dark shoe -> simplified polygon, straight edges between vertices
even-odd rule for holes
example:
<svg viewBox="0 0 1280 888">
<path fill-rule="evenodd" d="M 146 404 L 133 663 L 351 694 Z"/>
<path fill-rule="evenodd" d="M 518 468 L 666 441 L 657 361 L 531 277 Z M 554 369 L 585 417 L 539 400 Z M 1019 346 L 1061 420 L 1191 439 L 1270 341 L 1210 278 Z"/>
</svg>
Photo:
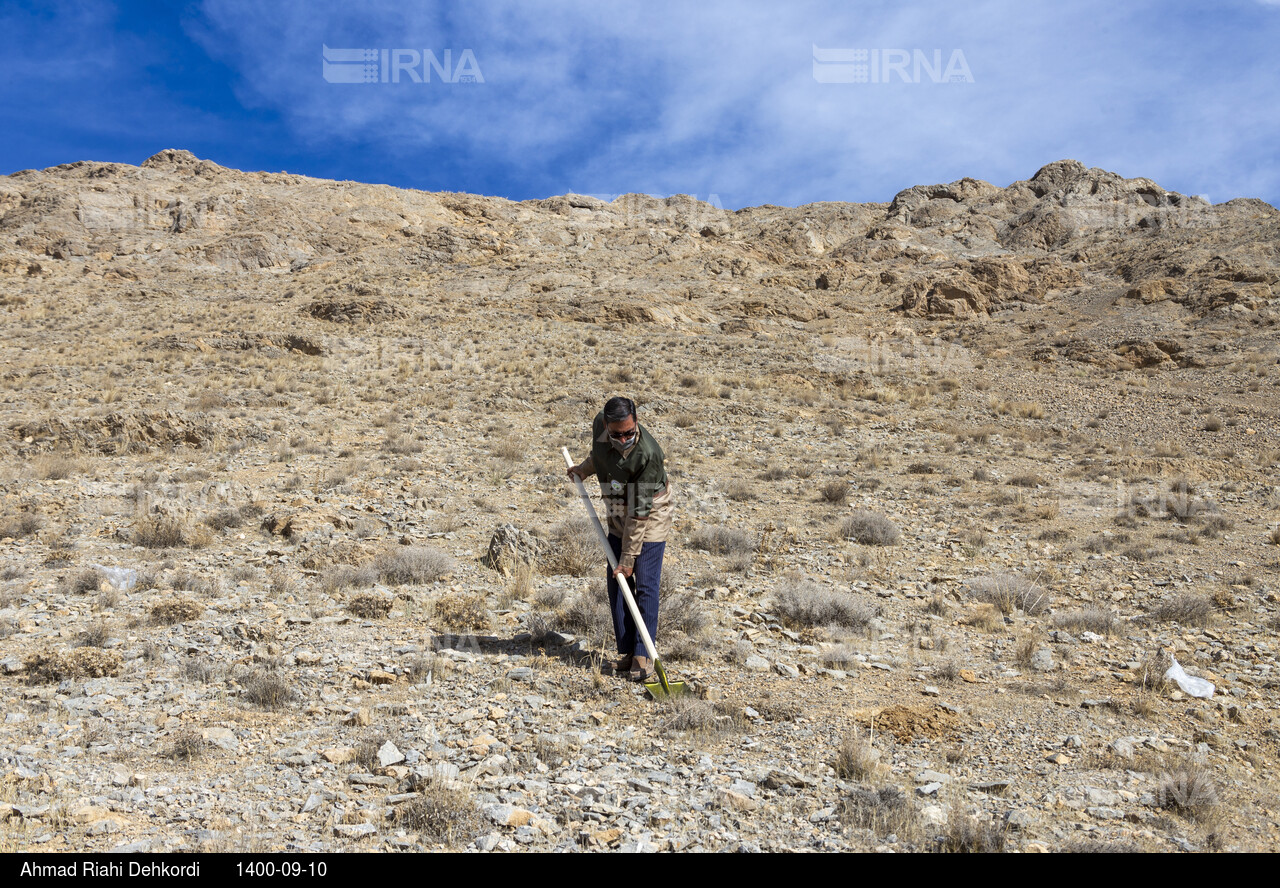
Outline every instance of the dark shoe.
<svg viewBox="0 0 1280 888">
<path fill-rule="evenodd" d="M 644 683 L 654 681 L 656 678 L 653 661 L 645 656 L 635 656 L 629 674 L 632 681 Z"/>
<path fill-rule="evenodd" d="M 633 665 L 633 656 L 629 654 L 627 655 L 621 655 L 613 664 L 613 670 L 616 675 L 624 676 L 628 675 Z"/>
</svg>

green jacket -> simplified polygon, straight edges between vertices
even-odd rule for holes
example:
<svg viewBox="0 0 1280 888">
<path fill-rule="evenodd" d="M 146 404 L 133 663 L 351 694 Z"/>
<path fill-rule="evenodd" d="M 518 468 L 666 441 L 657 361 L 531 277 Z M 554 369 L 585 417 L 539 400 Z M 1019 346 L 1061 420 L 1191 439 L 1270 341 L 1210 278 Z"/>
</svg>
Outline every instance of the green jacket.
<svg viewBox="0 0 1280 888">
<path fill-rule="evenodd" d="M 583 474 L 595 473 L 600 484 L 610 532 L 622 539 L 622 556 L 619 560 L 620 566 L 631 567 L 645 542 L 663 542 L 672 524 L 674 511 L 669 480 L 665 468 L 665 456 L 660 446 L 643 425 L 639 425 L 637 440 L 626 452 L 620 452 L 609 442 L 603 412 L 594 418 L 591 455 L 580 467 Z"/>
</svg>

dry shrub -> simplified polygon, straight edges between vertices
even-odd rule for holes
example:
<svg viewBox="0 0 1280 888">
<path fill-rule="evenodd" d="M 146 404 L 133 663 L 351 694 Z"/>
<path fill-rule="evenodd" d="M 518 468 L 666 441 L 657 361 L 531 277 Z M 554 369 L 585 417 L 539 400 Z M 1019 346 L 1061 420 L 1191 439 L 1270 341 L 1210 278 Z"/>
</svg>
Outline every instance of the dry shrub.
<svg viewBox="0 0 1280 888">
<path fill-rule="evenodd" d="M 491 616 L 482 594 L 450 594 L 443 595 L 435 601 L 434 614 L 437 623 L 450 630 L 474 630 L 488 628 L 491 624 Z"/>
<path fill-rule="evenodd" d="M 139 518 L 134 529 L 134 544 L 149 548 L 174 548 L 184 546 L 192 548 L 200 548 L 212 541 L 208 529 L 193 527 L 187 522 L 170 516 L 155 515 Z"/>
<path fill-rule="evenodd" d="M 154 625 L 166 625 L 180 623 L 200 618 L 204 609 L 199 603 L 189 599 L 175 597 L 161 601 L 152 606 L 150 613 L 150 622 Z"/>
<path fill-rule="evenodd" d="M 1054 615 L 1053 624 L 1056 629 L 1076 633 L 1088 631 L 1100 635 L 1110 636 L 1117 633 L 1117 622 L 1115 616 L 1106 608 L 1094 606 L 1080 611 Z"/>
<path fill-rule="evenodd" d="M 867 781 L 877 776 L 883 769 L 880 759 L 880 752 L 855 732 L 846 737 L 837 751 L 832 765 L 839 777 L 846 780 Z"/>
<path fill-rule="evenodd" d="M 204 684 L 212 682 L 217 674 L 217 670 L 212 662 L 204 658 L 194 658 L 184 661 L 182 668 L 182 674 L 188 680 Z"/>
<path fill-rule="evenodd" d="M 974 610 L 960 618 L 960 624 L 969 625 L 980 631 L 991 633 L 1001 632 L 1004 628 L 1004 618 L 999 607 L 989 603 L 979 603 Z"/>
<path fill-rule="evenodd" d="M 1043 479 L 1036 475 L 1032 474 L 1022 474 L 1010 477 L 1006 483 L 1011 486 L 1026 488 L 1034 488 L 1044 484 Z"/>
<path fill-rule="evenodd" d="M 736 502 L 746 502 L 756 499 L 756 492 L 754 486 L 749 482 L 744 479 L 735 479 L 730 481 L 724 486 L 725 494 L 728 498 Z"/>
<path fill-rule="evenodd" d="M 297 594 L 299 590 L 299 584 L 292 574 L 284 567 L 277 565 L 268 572 L 268 593 L 271 597 L 276 598 L 291 596 Z"/>
<path fill-rule="evenodd" d="M 1215 609 L 1213 600 L 1207 595 L 1188 592 L 1158 603 L 1148 610 L 1148 618 L 1156 622 L 1175 622 L 1185 626 L 1203 627 L 1209 624 L 1214 614 Z"/>
<path fill-rule="evenodd" d="M 347 610 L 358 618 L 370 620 L 384 618 L 390 613 L 393 603 L 392 599 L 382 595 L 374 594 L 363 594 L 355 597 L 347 605 Z"/>
<path fill-rule="evenodd" d="M 834 505 L 839 505 L 845 502 L 851 489 L 851 485 L 848 481 L 841 479 L 826 482 L 820 489 L 823 500 Z"/>
<path fill-rule="evenodd" d="M 956 812 L 949 818 L 946 832 L 937 838 L 934 850 L 941 853 L 998 853 L 1004 850 L 1007 836 L 1007 827 L 988 821 L 984 821 Z"/>
<path fill-rule="evenodd" d="M 382 733 L 375 733 L 364 737 L 354 746 L 353 762 L 363 773 L 375 773 L 382 767 L 378 754 L 379 750 L 389 741 L 398 747 L 402 745 L 397 740 Z"/>
<path fill-rule="evenodd" d="M 659 733 L 668 736 L 677 733 L 697 735 L 706 737 L 729 733 L 743 727 L 746 723 L 741 706 L 725 701 L 713 704 L 693 696 L 687 695 L 668 699 L 663 704 L 665 715 L 659 726 Z"/>
<path fill-rule="evenodd" d="M 200 730 L 189 726 L 178 729 L 170 737 L 170 743 L 167 752 L 168 757 L 177 761 L 189 762 L 203 755 L 208 749 L 209 743 Z"/>
<path fill-rule="evenodd" d="M 1019 609 L 1029 616 L 1036 616 L 1045 612 L 1051 606 L 1051 596 L 1047 590 L 1035 582 L 1015 573 L 1003 573 L 974 579 L 968 583 L 970 594 L 976 599 L 993 605 L 1006 615 L 1010 614 Z"/>
<path fill-rule="evenodd" d="M 804 627 L 835 625 L 851 628 L 862 629 L 881 612 L 879 607 L 873 603 L 864 602 L 854 595 L 826 587 L 810 579 L 783 578 L 774 594 L 773 607 L 786 623 L 793 626 Z"/>
<path fill-rule="evenodd" d="M 1170 656 L 1161 649 L 1157 648 L 1143 658 L 1137 672 L 1137 685 L 1141 689 L 1158 693 L 1162 693 L 1171 687 L 1171 682 L 1165 678 L 1165 674 L 1172 664 Z"/>
<path fill-rule="evenodd" d="M 52 454 L 39 459 L 35 467 L 38 477 L 44 480 L 65 480 L 83 471 L 83 467 L 79 460 L 63 454 Z"/>
<path fill-rule="evenodd" d="M 901 533 L 895 524 L 885 516 L 866 510 L 855 510 L 843 520 L 838 529 L 838 536 L 843 539 L 852 540 L 865 545 L 888 546 L 897 544 L 901 538 Z"/>
<path fill-rule="evenodd" d="M 1029 634 L 1020 637 L 1015 640 L 1014 646 L 1013 663 L 1023 670 L 1030 668 L 1035 653 L 1042 645 L 1041 641 L 1035 634 Z"/>
<path fill-rule="evenodd" d="M 745 532 L 721 525 L 702 525 L 691 534 L 690 543 L 694 548 L 706 551 L 713 555 L 722 555 L 754 552 L 759 542 L 751 535 Z"/>
<path fill-rule="evenodd" d="M 330 595 L 352 588 L 369 588 L 377 583 L 379 574 L 377 568 L 370 564 L 356 566 L 343 564 L 338 564 L 325 569 L 320 578 L 320 587 L 325 593 Z"/>
<path fill-rule="evenodd" d="M 101 572 L 95 569 L 87 569 L 64 579 L 59 584 L 60 591 L 64 594 L 85 594 L 99 590 L 105 578 Z"/>
<path fill-rule="evenodd" d="M 105 621 L 98 621 L 85 630 L 81 632 L 77 638 L 77 645 L 81 647 L 103 647 L 111 637 L 111 628 Z"/>
<path fill-rule="evenodd" d="M 0 538 L 10 537 L 15 538 L 21 538 L 34 535 L 39 531 L 43 524 L 41 516 L 34 513 L 27 512 L 0 519 Z"/>
<path fill-rule="evenodd" d="M 1156 801 L 1160 806 L 1197 822 L 1201 822 L 1212 819 L 1219 804 L 1218 790 L 1207 769 L 1201 764 L 1189 760 L 1179 763 L 1159 776 L 1155 792 Z"/>
<path fill-rule="evenodd" d="M 240 510 L 233 508 L 224 508 L 203 518 L 202 523 L 214 530 L 219 531 L 242 526 L 244 520 Z"/>
<path fill-rule="evenodd" d="M 600 643 L 613 637 L 613 625 L 607 596 L 602 588 L 598 587 L 594 590 L 582 589 L 567 599 L 556 615 L 558 622 L 563 629 L 586 637 L 593 644 Z"/>
<path fill-rule="evenodd" d="M 394 821 L 398 827 L 416 832 L 427 840 L 452 846 L 467 843 L 480 828 L 481 821 L 470 793 L 464 785 L 438 780 L 429 780 L 420 786 L 420 796 L 395 808 Z"/>
<path fill-rule="evenodd" d="M 420 584 L 431 583 L 452 572 L 455 567 L 455 562 L 450 556 L 436 548 L 428 546 L 399 548 L 385 553 L 375 560 L 374 565 L 382 582 L 393 585 Z"/>
<path fill-rule="evenodd" d="M 955 682 L 959 677 L 961 667 L 959 663 L 953 660 L 948 660 L 935 666 L 932 672 L 932 676 L 936 680 L 951 683 Z"/>
<path fill-rule="evenodd" d="M 583 516 L 558 523 L 551 528 L 549 534 L 550 547 L 539 559 L 539 566 L 544 573 L 555 575 L 567 575 L 584 577 L 603 566 L 604 560 L 594 527 L 588 518 Z"/>
<path fill-rule="evenodd" d="M 839 816 L 844 826 L 851 828 L 869 829 L 879 836 L 895 834 L 901 839 L 908 840 L 918 834 L 920 826 L 916 810 L 903 790 L 895 786 L 887 786 L 877 789 L 867 786 L 856 786 L 840 801 Z"/>
<path fill-rule="evenodd" d="M 268 710 L 276 710 L 281 709 L 297 701 L 299 695 L 290 682 L 275 669 L 267 668 L 257 668 L 240 680 L 244 693 L 244 698 L 252 704 Z"/>
<path fill-rule="evenodd" d="M 704 641 L 693 638 L 678 630 L 674 630 L 663 635 L 662 642 L 662 661 L 670 663 L 687 662 L 694 662 L 700 660 L 706 651 L 706 645 Z"/>
<path fill-rule="evenodd" d="M 27 658 L 24 664 L 30 683 L 49 683 L 71 678 L 98 678 L 118 675 L 123 658 L 120 652 L 89 647 L 80 647 L 69 651 L 47 651 L 34 654 Z"/>
<path fill-rule="evenodd" d="M 170 581 L 170 586 L 176 591 L 188 591 L 207 596 L 215 596 L 221 592 L 222 586 L 220 579 L 216 577 L 203 577 L 186 570 L 180 570 L 174 574 Z"/>
<path fill-rule="evenodd" d="M 679 631 L 694 639 L 701 637 L 712 624 L 712 619 L 701 599 L 691 592 L 679 591 L 670 594 L 662 595 L 660 601 L 660 631 Z"/>
</svg>

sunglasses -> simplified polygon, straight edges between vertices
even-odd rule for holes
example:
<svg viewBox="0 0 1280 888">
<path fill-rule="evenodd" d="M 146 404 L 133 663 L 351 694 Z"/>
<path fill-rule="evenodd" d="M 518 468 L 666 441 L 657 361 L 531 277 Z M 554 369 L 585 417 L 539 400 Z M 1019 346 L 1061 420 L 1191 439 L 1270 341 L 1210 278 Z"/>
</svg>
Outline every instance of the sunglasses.
<svg viewBox="0 0 1280 888">
<path fill-rule="evenodd" d="M 625 443 L 635 439 L 638 433 L 638 427 L 633 427 L 632 429 L 616 434 L 612 432 L 608 432 L 608 436 L 611 440 Z"/>
</svg>

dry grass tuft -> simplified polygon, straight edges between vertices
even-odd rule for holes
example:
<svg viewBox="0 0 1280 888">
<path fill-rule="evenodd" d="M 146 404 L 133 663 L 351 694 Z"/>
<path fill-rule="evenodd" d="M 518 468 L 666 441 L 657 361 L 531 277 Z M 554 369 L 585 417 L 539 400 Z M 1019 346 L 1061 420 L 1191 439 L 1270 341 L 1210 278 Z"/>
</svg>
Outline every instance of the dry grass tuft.
<svg viewBox="0 0 1280 888">
<path fill-rule="evenodd" d="M 903 790 L 895 786 L 887 786 L 877 789 L 866 786 L 856 786 L 841 800 L 839 808 L 841 822 L 848 828 L 869 829 L 879 836 L 896 835 L 901 839 L 909 841 L 920 833 L 920 824 L 916 810 Z"/>
<path fill-rule="evenodd" d="M 1099 607 L 1091 607 L 1083 610 L 1062 614 L 1056 614 L 1053 619 L 1053 626 L 1058 629 L 1074 633 L 1089 631 L 1099 635 L 1111 636 L 1117 633 L 1117 621 L 1115 615 L 1105 608 Z"/>
<path fill-rule="evenodd" d="M 481 821 L 471 794 L 464 785 L 429 779 L 419 787 L 420 796 L 395 808 L 394 821 L 398 827 L 416 832 L 427 840 L 451 846 L 465 844 L 480 829 Z"/>
<path fill-rule="evenodd" d="M 828 503 L 835 505 L 840 505 L 845 502 L 851 489 L 850 483 L 842 479 L 829 481 L 823 484 L 820 490 L 823 499 Z"/>
<path fill-rule="evenodd" d="M 43 527 L 43 519 L 36 513 L 26 512 L 17 515 L 9 516 L 0 519 L 0 539 L 8 537 L 16 539 L 34 535 Z"/>
<path fill-rule="evenodd" d="M 179 729 L 170 736 L 170 742 L 166 755 L 170 758 L 177 761 L 190 762 L 206 753 L 210 745 L 201 731 L 193 727 L 187 726 Z"/>
<path fill-rule="evenodd" d="M 584 636 L 594 645 L 613 638 L 612 617 L 609 610 L 608 600 L 602 588 L 597 591 L 583 589 L 568 598 L 557 612 L 556 617 L 560 627 L 570 632 Z"/>
<path fill-rule="evenodd" d="M 289 681 L 276 670 L 268 668 L 257 668 L 240 680 L 245 699 L 252 704 L 268 710 L 282 709 L 298 700 L 299 696 Z"/>
<path fill-rule="evenodd" d="M 392 599 L 382 595 L 374 594 L 363 594 L 355 597 L 347 604 L 347 610 L 358 618 L 369 620 L 386 618 L 394 605 Z"/>
<path fill-rule="evenodd" d="M 550 549 L 539 558 L 539 568 L 546 574 L 584 577 L 602 568 L 604 562 L 594 528 L 589 519 L 584 516 L 555 524 L 549 531 Z"/>
<path fill-rule="evenodd" d="M 62 594 L 75 594 L 80 595 L 98 591 L 101 587 L 105 577 L 101 572 L 95 569 L 87 569 L 74 575 L 63 579 L 59 587 Z"/>
<path fill-rule="evenodd" d="M 1173 622 L 1186 626 L 1204 627 L 1210 623 L 1215 613 L 1214 602 L 1209 596 L 1195 593 L 1183 593 L 1171 599 L 1158 603 L 1149 609 L 1147 616 L 1155 622 Z"/>
<path fill-rule="evenodd" d="M 428 546 L 421 547 L 405 547 L 386 552 L 374 561 L 374 565 L 382 582 L 392 585 L 421 584 L 431 583 L 451 573 L 455 568 L 456 564 L 450 556 L 436 548 Z"/>
<path fill-rule="evenodd" d="M 834 625 L 863 630 L 873 618 L 879 616 L 880 608 L 875 603 L 866 602 L 851 594 L 828 588 L 810 579 L 783 578 L 774 594 L 773 609 L 791 626 L 806 627 Z"/>
<path fill-rule="evenodd" d="M 748 533 L 725 526 L 715 525 L 705 525 L 698 528 L 691 534 L 690 543 L 694 548 L 706 551 L 713 555 L 730 555 L 754 552 L 758 545 L 758 541 Z"/>
<path fill-rule="evenodd" d="M 1201 822 L 1212 820 L 1217 812 L 1219 801 L 1218 790 L 1207 768 L 1192 761 L 1185 761 L 1158 776 L 1155 792 L 1156 801 L 1160 806 L 1194 821 Z"/>
<path fill-rule="evenodd" d="M 955 813 L 949 819 L 946 832 L 938 837 L 934 850 L 941 853 L 998 853 L 1004 850 L 1008 831 L 1005 826 Z"/>
<path fill-rule="evenodd" d="M 901 533 L 895 524 L 883 515 L 865 510 L 855 510 L 840 523 L 837 533 L 839 538 L 855 541 L 865 545 L 888 546 L 897 544 L 901 538 Z"/>
<path fill-rule="evenodd" d="M 211 535 L 208 527 L 194 527 L 187 522 L 168 516 L 157 515 L 141 517 L 137 522 L 134 529 L 134 543 L 143 547 L 161 549 L 182 547 L 201 548 L 211 543 Z"/>
<path fill-rule="evenodd" d="M 434 605 L 435 620 L 442 626 L 451 630 L 475 630 L 489 628 L 491 624 L 491 615 L 482 594 L 457 594 L 449 593 L 438 598 Z"/>
<path fill-rule="evenodd" d="M 150 622 L 154 625 L 166 625 L 180 623 L 199 618 L 203 614 L 204 608 L 199 603 L 189 599 L 175 597 L 156 603 L 150 610 Z"/>
<path fill-rule="evenodd" d="M 880 752 L 855 732 L 846 737 L 837 751 L 832 765 L 838 776 L 843 779 L 863 782 L 873 780 L 885 768 L 880 761 Z"/>
<path fill-rule="evenodd" d="M 114 676 L 118 674 L 123 658 L 120 652 L 89 647 L 81 647 L 68 651 L 46 651 L 32 655 L 25 662 L 26 673 L 31 683 L 51 683 L 70 678 L 97 678 Z"/>
<path fill-rule="evenodd" d="M 1051 597 L 1048 591 L 1038 584 L 1015 573 L 1003 573 L 971 580 L 968 585 L 971 594 L 976 600 L 995 605 L 1004 616 L 1010 614 L 1019 609 L 1029 616 L 1036 616 L 1045 612 L 1051 606 Z"/>
</svg>

